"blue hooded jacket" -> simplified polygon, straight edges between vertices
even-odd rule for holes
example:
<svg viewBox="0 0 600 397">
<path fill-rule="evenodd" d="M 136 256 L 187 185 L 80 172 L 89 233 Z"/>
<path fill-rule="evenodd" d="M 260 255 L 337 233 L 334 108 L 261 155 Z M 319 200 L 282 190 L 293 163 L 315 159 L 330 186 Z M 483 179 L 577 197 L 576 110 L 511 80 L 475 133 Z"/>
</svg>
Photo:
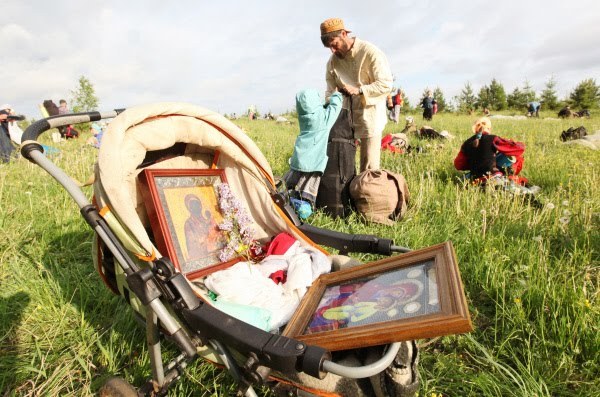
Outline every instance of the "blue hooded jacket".
<svg viewBox="0 0 600 397">
<path fill-rule="evenodd" d="M 296 105 L 299 121 L 300 133 L 296 140 L 290 166 L 294 171 L 309 172 L 323 172 L 326 167 L 328 158 L 326 153 L 329 133 L 333 125 L 338 117 L 342 107 L 342 95 L 338 92 L 331 95 L 328 107 L 323 107 L 323 102 L 318 92 L 313 89 L 307 89 L 299 92 L 296 96 Z"/>
</svg>

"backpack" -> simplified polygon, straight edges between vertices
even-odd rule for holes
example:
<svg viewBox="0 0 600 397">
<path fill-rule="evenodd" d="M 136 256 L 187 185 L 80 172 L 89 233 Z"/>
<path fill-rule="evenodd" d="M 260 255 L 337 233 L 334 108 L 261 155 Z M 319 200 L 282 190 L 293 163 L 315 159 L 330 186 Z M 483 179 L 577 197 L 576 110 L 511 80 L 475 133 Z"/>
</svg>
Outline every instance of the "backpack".
<svg viewBox="0 0 600 397">
<path fill-rule="evenodd" d="M 419 137 L 427 139 L 439 139 L 443 138 L 441 134 L 440 133 L 429 126 L 424 126 L 419 129 L 418 133 Z"/>
<path fill-rule="evenodd" d="M 355 177 L 350 184 L 350 193 L 354 204 L 358 212 L 366 221 L 379 223 L 388 225 L 392 225 L 394 221 L 406 212 L 409 195 L 408 187 L 405 178 L 401 175 L 382 169 L 377 170 L 368 170 L 364 171 Z"/>
<path fill-rule="evenodd" d="M 572 127 L 571 127 L 567 130 L 562 132 L 560 138 L 564 143 L 568 140 L 572 140 L 581 139 L 585 136 L 587 135 L 587 131 L 584 126 L 581 126 L 576 128 Z"/>
<path fill-rule="evenodd" d="M 320 182 L 316 201 L 316 207 L 323 209 L 326 214 L 335 217 L 345 216 L 349 214 L 351 202 L 350 203 L 349 183 L 356 174 L 355 162 L 356 150 L 356 145 L 354 137 L 354 133 L 350 123 L 350 112 L 346 109 L 342 109 L 329 134 L 327 149 L 328 161 Z"/>
</svg>

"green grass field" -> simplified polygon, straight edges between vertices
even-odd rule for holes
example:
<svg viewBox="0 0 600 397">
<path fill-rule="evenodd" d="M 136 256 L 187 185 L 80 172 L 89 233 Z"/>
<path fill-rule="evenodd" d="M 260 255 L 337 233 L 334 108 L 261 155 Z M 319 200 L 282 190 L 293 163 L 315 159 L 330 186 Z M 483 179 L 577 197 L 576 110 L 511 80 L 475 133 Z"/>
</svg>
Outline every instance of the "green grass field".
<svg viewBox="0 0 600 397">
<path fill-rule="evenodd" d="M 495 134 L 527 143 L 523 175 L 542 188 L 536 206 L 522 197 L 465 188 L 451 163 L 462 141 L 468 137 L 475 117 L 441 114 L 428 124 L 439 130 L 447 130 L 457 137 L 438 148 L 435 142 L 422 153 L 409 155 L 383 154 L 382 167 L 405 175 L 412 196 L 406 216 L 393 226 L 365 225 L 354 215 L 346 220 L 335 220 L 318 213 L 309 220 L 315 225 L 352 233 L 370 233 L 394 239 L 397 244 L 417 249 L 451 239 L 455 248 L 475 330 L 467 335 L 445 337 L 432 341 L 421 349 L 421 396 L 600 396 L 599 268 L 600 238 L 600 153 L 577 145 L 562 145 L 558 135 L 567 127 L 583 125 L 591 132 L 600 130 L 600 119 L 570 120 L 493 120 Z M 145 334 L 122 299 L 111 294 L 98 278 L 92 263 L 91 246 L 92 235 L 71 198 L 42 169 L 21 158 L 0 166 L 0 369 L 0 396 L 69 396 L 93 395 L 109 376 L 118 375 L 139 386 L 151 373 L 144 345 Z M 265 153 L 276 176 L 286 172 L 298 126 L 265 121 L 237 120 Z M 209 365 L 199 363 L 187 369 L 188 375 L 169 395 L 230 396 L 233 388 L 229 375 Z M 76 180 L 83 181 L 90 176 L 97 152 L 81 139 L 56 145 L 63 151 L 53 159 Z M 401 129 L 389 123 L 385 132 L 397 132 Z M 415 116 L 418 126 L 422 125 L 420 114 Z M 374 260 L 373 256 L 361 256 L 361 260 Z M 83 189 L 91 197 L 91 187 Z"/>
</svg>

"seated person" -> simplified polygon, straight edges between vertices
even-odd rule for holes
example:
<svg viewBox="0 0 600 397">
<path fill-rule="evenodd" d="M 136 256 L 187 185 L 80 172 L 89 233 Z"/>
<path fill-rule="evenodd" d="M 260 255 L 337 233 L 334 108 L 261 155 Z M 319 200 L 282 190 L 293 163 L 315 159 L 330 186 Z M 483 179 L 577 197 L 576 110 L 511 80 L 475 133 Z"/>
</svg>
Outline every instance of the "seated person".
<svg viewBox="0 0 600 397">
<path fill-rule="evenodd" d="M 486 117 L 482 117 L 475 122 L 472 128 L 474 135 L 469 138 L 463 143 L 459 152 L 454 161 L 455 168 L 459 170 L 468 170 L 467 178 L 476 183 L 483 184 L 490 178 L 496 176 L 504 176 L 520 184 L 525 184 L 528 180 L 517 176 L 521 170 L 524 160 L 522 156 L 525 149 L 524 144 L 505 139 L 491 134 L 492 127 L 490 119 Z"/>
<path fill-rule="evenodd" d="M 324 105 L 317 91 L 313 89 L 306 89 L 299 92 L 296 96 L 296 102 L 300 131 L 295 143 L 294 150 L 290 163 L 290 170 L 284 175 L 283 179 L 287 187 L 291 191 L 292 203 L 302 219 L 309 216 L 316 199 L 321 177 L 326 167 L 328 159 L 327 152 L 327 144 L 330 130 L 340 114 L 342 106 L 342 94 L 336 91 L 330 98 L 329 104 Z M 304 207 L 304 211 L 299 211 L 300 207 Z"/>
<path fill-rule="evenodd" d="M 86 142 L 87 144 L 95 147 L 96 148 L 100 148 L 100 146 L 103 134 L 103 129 L 98 124 L 94 123 L 92 123 L 90 127 L 90 131 L 92 135 Z"/>
</svg>

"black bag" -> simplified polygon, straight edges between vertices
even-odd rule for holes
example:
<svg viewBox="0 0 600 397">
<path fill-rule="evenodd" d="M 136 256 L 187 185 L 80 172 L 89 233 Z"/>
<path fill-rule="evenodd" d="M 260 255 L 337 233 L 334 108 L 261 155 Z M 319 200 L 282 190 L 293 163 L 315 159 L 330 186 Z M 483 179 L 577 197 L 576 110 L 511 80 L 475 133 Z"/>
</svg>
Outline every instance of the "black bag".
<svg viewBox="0 0 600 397">
<path fill-rule="evenodd" d="M 330 131 L 327 148 L 328 162 L 320 183 L 318 193 L 316 200 L 316 206 L 323 209 L 325 213 L 334 217 L 345 216 L 349 214 L 351 205 L 349 189 L 350 182 L 356 174 L 355 162 L 356 146 L 354 135 L 350 120 L 351 115 L 348 109 L 342 109 L 338 118 Z"/>
<path fill-rule="evenodd" d="M 581 126 L 576 128 L 572 127 L 571 127 L 567 130 L 562 132 L 560 138 L 563 142 L 570 140 L 580 139 L 587 135 L 587 131 L 584 126 Z"/>
</svg>

